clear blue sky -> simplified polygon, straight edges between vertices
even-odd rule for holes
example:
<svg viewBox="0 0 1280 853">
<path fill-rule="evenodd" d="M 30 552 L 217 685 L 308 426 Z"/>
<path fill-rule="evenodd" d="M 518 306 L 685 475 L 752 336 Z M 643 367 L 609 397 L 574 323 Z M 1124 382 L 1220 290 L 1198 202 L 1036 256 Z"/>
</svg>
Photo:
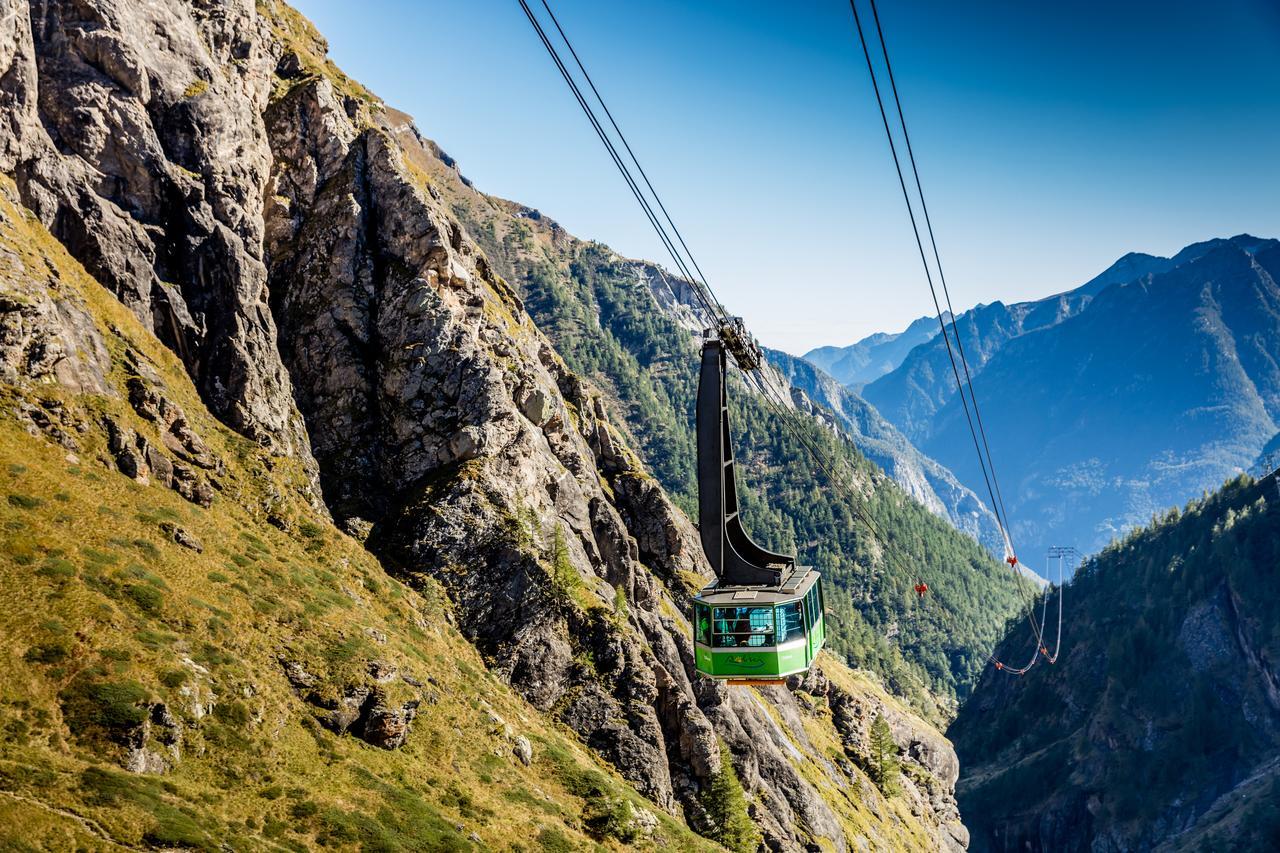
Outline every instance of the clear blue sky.
<svg viewBox="0 0 1280 853">
<path fill-rule="evenodd" d="M 1167 255 L 1194 241 L 1246 232 L 1280 238 L 1280 0 L 1139 3 L 937 2 L 882 0 L 880 9 L 956 306 L 1040 297 L 1084 282 L 1128 250 Z M 751 0 L 557 0 L 552 4 L 719 295 L 769 345 L 800 353 L 820 344 L 845 344 L 874 331 L 897 330 L 931 307 L 847 3 L 837 0 L 782 3 Z M 328 38 L 333 58 L 442 145 L 480 189 L 537 207 L 579 236 L 601 240 L 625 255 L 668 260 L 514 0 L 295 0 Z"/>
</svg>

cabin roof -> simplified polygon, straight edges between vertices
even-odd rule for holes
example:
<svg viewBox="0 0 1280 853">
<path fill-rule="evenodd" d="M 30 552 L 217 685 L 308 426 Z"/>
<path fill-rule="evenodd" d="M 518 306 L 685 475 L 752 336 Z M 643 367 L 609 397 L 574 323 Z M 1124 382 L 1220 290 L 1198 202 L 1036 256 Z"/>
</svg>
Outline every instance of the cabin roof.
<svg viewBox="0 0 1280 853">
<path fill-rule="evenodd" d="M 804 597 L 818 580 L 820 574 L 809 566 L 795 566 L 784 576 L 780 586 L 750 585 L 721 586 L 716 581 L 702 589 L 695 600 L 713 606 L 769 606 L 796 601 Z"/>
</svg>

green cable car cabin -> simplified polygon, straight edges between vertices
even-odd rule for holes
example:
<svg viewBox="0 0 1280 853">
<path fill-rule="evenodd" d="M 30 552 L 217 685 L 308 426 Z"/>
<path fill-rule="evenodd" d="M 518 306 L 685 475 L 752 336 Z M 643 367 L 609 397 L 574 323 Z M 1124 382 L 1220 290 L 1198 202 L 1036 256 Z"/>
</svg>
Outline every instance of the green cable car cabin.
<svg viewBox="0 0 1280 853">
<path fill-rule="evenodd" d="M 726 347 L 745 371 L 760 366 L 759 353 L 737 329 L 727 327 L 703 344 L 696 413 L 699 499 L 699 529 L 702 546 L 717 578 L 694 598 L 694 645 L 697 672 L 734 683 L 779 683 L 787 676 L 808 670 L 825 642 L 823 594 L 819 572 L 796 564 L 796 557 L 772 553 L 752 541 L 740 519 L 726 392 Z"/>
</svg>

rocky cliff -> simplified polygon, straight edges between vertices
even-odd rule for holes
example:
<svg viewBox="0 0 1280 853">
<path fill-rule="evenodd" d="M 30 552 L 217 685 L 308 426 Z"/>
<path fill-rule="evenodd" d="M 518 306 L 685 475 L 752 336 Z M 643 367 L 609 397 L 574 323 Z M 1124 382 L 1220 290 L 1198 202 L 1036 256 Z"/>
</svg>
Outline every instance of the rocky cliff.
<svg viewBox="0 0 1280 853">
<path fill-rule="evenodd" d="M 707 574 L 693 530 L 611 420 L 607 396 L 570 370 L 414 157 L 423 144 L 397 115 L 327 61 L 323 39 L 289 7 L 273 4 L 14 3 L 0 33 L 0 153 L 6 174 L 0 313 L 7 467 L 5 596 L 27 588 L 47 601 L 48 619 L 8 609 L 17 644 L 5 652 L 7 695 L 5 806 L 43 827 L 21 841 L 55 849 L 65 842 L 244 847 L 273 843 L 398 848 L 513 846 L 524 824 L 547 850 L 582 840 L 692 847 L 690 829 L 740 847 L 713 795 L 726 776 L 740 780 L 754 828 L 770 849 L 959 848 L 967 839 L 952 798 L 956 762 L 947 742 L 870 682 L 831 660 L 794 689 L 745 690 L 694 680 L 685 612 L 689 587 Z M 868 726 L 876 714 L 889 720 L 903 761 L 902 793 L 888 797 L 870 783 Z M 69 531 L 91 516 L 100 531 L 77 543 Z M 43 764 L 59 768 L 42 783 L 20 771 Z M 247 802 L 209 791 L 259 789 Z"/>
<path fill-rule="evenodd" d="M 1062 656 L 1054 666 L 1039 665 L 1022 678 L 992 671 L 984 678 L 949 730 L 961 759 L 960 801 L 974 835 L 974 850 L 1096 851 L 1147 850 L 1265 850 L 1280 842 L 1280 669 L 1280 609 L 1272 595 L 1280 562 L 1280 492 L 1274 475 L 1256 482 L 1244 476 L 1180 511 L 1175 509 L 1089 560 L 1066 589 Z M 1005 660 L 1026 660 L 1031 654 L 1029 630 L 1019 623 L 997 652 Z"/>
</svg>

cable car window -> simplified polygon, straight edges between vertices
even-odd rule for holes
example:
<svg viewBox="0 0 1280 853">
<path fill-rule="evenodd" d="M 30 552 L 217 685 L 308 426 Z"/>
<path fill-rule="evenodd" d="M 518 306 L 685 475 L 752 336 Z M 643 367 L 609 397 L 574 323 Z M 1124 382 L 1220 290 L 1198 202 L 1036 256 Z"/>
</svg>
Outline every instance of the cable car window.
<svg viewBox="0 0 1280 853">
<path fill-rule="evenodd" d="M 779 605 L 777 618 L 778 624 L 779 643 L 783 643 L 793 639 L 802 638 L 805 632 L 800 602 Z"/>
<path fill-rule="evenodd" d="M 817 599 L 818 615 L 821 616 L 825 613 L 825 601 L 822 586 L 820 580 L 815 584 L 815 588 L 817 595 Z"/>
<path fill-rule="evenodd" d="M 774 646 L 774 620 L 772 607 L 718 607 L 714 609 L 712 646 L 723 648 Z"/>
<path fill-rule="evenodd" d="M 708 605 L 702 604 L 695 604 L 696 642 L 706 645 L 711 645 L 711 609 Z"/>
</svg>

